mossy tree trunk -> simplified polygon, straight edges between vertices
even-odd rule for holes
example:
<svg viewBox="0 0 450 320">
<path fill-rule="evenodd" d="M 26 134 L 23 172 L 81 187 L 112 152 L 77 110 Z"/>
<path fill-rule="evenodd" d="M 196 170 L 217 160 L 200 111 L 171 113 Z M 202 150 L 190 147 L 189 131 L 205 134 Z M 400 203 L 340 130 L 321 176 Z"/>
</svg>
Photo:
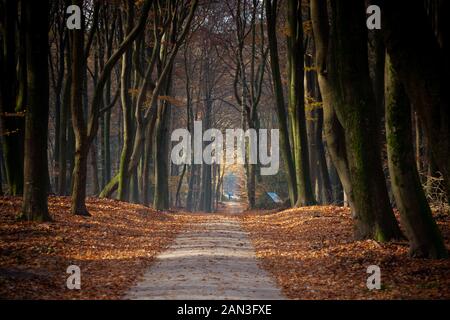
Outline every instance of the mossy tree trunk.
<svg viewBox="0 0 450 320">
<path fill-rule="evenodd" d="M 410 101 L 413 101 L 422 123 L 426 141 L 431 150 L 432 156 L 439 170 L 443 174 L 448 201 L 450 201 L 450 139 L 449 120 L 450 96 L 447 83 L 450 70 L 450 60 L 448 52 L 448 37 L 444 36 L 446 31 L 440 32 L 437 36 L 430 20 L 437 17 L 439 24 L 449 22 L 445 13 L 449 12 L 443 8 L 431 17 L 427 16 L 423 1 L 417 0 L 408 1 L 408 11 L 405 15 L 405 4 L 401 1 L 393 1 L 379 0 L 377 4 L 381 5 L 384 41 L 393 66 L 403 84 Z M 447 1 L 441 1 L 444 5 L 448 6 Z M 449 29 L 441 27 L 440 31 Z"/>
<path fill-rule="evenodd" d="M 23 205 L 21 219 L 32 221 L 47 221 L 51 220 L 48 210 L 47 197 L 48 184 L 47 147 L 49 104 L 48 46 L 48 27 L 49 19 L 48 15 L 49 5 L 48 0 L 42 1 L 24 0 L 22 15 L 24 19 L 27 72 L 27 104 L 25 124 L 24 184 Z"/>
<path fill-rule="evenodd" d="M 347 157 L 347 148 L 345 142 L 344 130 L 338 120 L 333 108 L 332 101 L 324 79 L 320 80 L 322 90 L 324 117 L 324 135 L 327 145 L 327 149 L 336 171 L 343 189 L 347 197 L 347 200 L 354 216 L 356 215 L 356 209 L 354 204 L 353 191 L 350 176 L 349 165 Z M 343 194 L 342 196 L 342 202 L 343 200 Z"/>
<path fill-rule="evenodd" d="M 355 209 L 351 182 L 345 141 L 344 130 L 337 118 L 334 108 L 334 100 L 327 76 L 327 61 L 329 34 L 327 2 L 320 0 L 313 0 L 311 3 L 311 16 L 314 34 L 315 46 L 315 58 L 316 70 L 320 91 L 320 99 L 323 103 L 324 124 L 323 133 L 327 145 L 327 149 L 345 193 L 354 216 L 355 214 Z"/>
<path fill-rule="evenodd" d="M 355 221 L 355 237 L 360 238 L 370 238 L 380 241 L 388 241 L 402 236 L 391 207 L 389 199 L 381 163 L 381 152 L 376 131 L 378 126 L 376 122 L 375 101 L 368 68 L 367 43 L 367 29 L 360 27 L 365 25 L 365 4 L 363 0 L 350 2 L 346 1 L 332 2 L 330 6 L 331 10 L 331 25 L 330 32 L 324 33 L 322 27 L 328 27 L 326 9 L 326 0 L 313 0 L 313 10 L 317 9 L 317 1 L 322 10 L 315 14 L 315 19 L 323 20 L 320 27 L 315 29 L 315 33 L 321 33 L 318 40 L 326 43 L 319 44 L 322 51 L 318 57 L 319 69 L 321 76 L 321 88 L 325 101 L 331 105 L 344 132 L 346 152 L 351 188 L 350 198 L 353 206 L 353 214 Z"/>
<path fill-rule="evenodd" d="M 118 200 L 127 201 L 129 200 L 130 183 L 130 174 L 127 172 L 132 150 L 133 138 L 133 127 L 132 123 L 133 119 L 133 115 L 132 100 L 129 91 L 131 87 L 132 57 L 132 48 L 130 47 L 125 53 L 122 58 L 121 81 L 121 102 L 123 126 L 123 144 L 120 158 L 119 173 Z M 134 2 L 130 0 L 127 1 L 126 24 L 124 34 L 128 34 L 131 32 L 134 18 Z"/>
<path fill-rule="evenodd" d="M 400 212 L 402 223 L 410 243 L 410 254 L 415 257 L 428 258 L 447 258 L 448 253 L 439 230 L 432 216 L 431 211 L 422 188 L 415 162 L 414 154 L 410 103 L 398 76 L 391 64 L 387 60 L 386 73 L 386 126 L 388 159 L 391 182 L 396 204 Z"/>
</svg>

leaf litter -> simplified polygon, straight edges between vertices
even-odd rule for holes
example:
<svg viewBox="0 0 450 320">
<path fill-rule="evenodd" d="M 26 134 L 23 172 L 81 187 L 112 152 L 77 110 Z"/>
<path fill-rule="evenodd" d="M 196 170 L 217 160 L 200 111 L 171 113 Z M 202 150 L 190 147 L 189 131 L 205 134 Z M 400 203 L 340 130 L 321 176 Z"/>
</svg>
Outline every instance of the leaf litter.
<svg viewBox="0 0 450 320">
<path fill-rule="evenodd" d="M 120 299 L 126 290 L 136 282 L 153 261 L 156 255 L 166 248 L 180 231 L 190 222 L 196 221 L 194 216 L 179 212 L 159 212 L 144 206 L 106 199 L 89 198 L 86 205 L 92 217 L 83 217 L 70 214 L 70 197 L 49 197 L 49 210 L 54 221 L 49 223 L 19 222 L 16 217 L 20 211 L 22 200 L 17 197 L 0 197 L 0 299 Z M 67 278 L 71 275 L 65 272 L 70 265 L 78 265 L 81 270 L 81 290 L 69 290 L 66 285 Z"/>
<path fill-rule="evenodd" d="M 450 299 L 450 259 L 436 260 L 415 259 L 408 256 L 408 241 L 381 243 L 371 240 L 355 241 L 353 237 L 353 225 L 349 209 L 335 206 L 312 206 L 278 212 L 274 211 L 248 211 L 242 218 L 243 226 L 249 233 L 262 267 L 272 274 L 286 296 L 292 299 Z M 365 284 L 369 275 L 366 268 L 371 265 L 378 265 L 381 269 L 381 290 L 369 290 Z M 436 218 L 448 248 L 450 241 L 450 217 L 441 215 Z"/>
</svg>

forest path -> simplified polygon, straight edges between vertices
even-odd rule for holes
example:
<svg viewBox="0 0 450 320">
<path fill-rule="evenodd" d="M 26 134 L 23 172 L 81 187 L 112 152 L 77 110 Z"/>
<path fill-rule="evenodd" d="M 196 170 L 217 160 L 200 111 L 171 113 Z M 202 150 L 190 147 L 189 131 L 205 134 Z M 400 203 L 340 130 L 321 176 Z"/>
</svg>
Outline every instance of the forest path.
<svg viewBox="0 0 450 320">
<path fill-rule="evenodd" d="M 155 262 L 145 273 L 138 283 L 127 292 L 124 299 L 177 299 L 184 300 L 207 299 L 285 299 L 275 282 L 266 271 L 259 267 L 254 249 L 247 234 L 240 225 L 239 219 L 235 215 L 243 211 L 243 206 L 237 203 L 227 203 L 225 208 L 216 214 L 209 215 L 205 214 L 205 221 L 188 229 L 177 237 L 172 245 L 165 251 L 158 255 Z"/>
</svg>

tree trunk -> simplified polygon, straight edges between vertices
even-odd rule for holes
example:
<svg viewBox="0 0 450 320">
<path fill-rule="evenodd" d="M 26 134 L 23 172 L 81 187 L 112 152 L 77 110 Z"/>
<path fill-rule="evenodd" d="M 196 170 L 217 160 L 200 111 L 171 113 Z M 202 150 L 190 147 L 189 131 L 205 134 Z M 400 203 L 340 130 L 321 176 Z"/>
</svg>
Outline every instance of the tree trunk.
<svg viewBox="0 0 450 320">
<path fill-rule="evenodd" d="M 103 114 L 103 133 L 102 131 L 104 147 L 103 164 L 103 182 L 102 189 L 111 179 L 111 155 L 110 136 L 110 132 L 111 110 L 109 109 Z M 106 39 L 106 59 L 112 56 L 113 42 L 116 23 L 116 19 L 114 18 L 113 24 L 110 30 L 111 34 L 107 34 Z M 104 101 L 104 106 L 109 106 L 111 103 L 111 78 L 109 77 L 105 84 Z M 101 69 L 104 69 L 104 61 L 102 57 L 101 62 Z"/>
<path fill-rule="evenodd" d="M 349 165 L 347 158 L 347 149 L 345 142 L 344 130 L 340 124 L 333 109 L 330 98 L 328 95 L 325 83 L 321 84 L 324 94 L 322 95 L 323 99 L 324 121 L 324 134 L 331 160 L 335 168 L 349 205 L 352 211 L 353 216 L 357 215 L 353 197 L 353 190 L 350 177 Z"/>
<path fill-rule="evenodd" d="M 331 160 L 327 160 L 329 168 L 330 168 L 330 179 L 332 190 L 332 203 L 336 205 L 341 206 L 343 205 L 343 198 L 344 196 L 343 187 L 338 175 L 337 171 L 333 164 L 332 160 L 330 159 Z"/>
<path fill-rule="evenodd" d="M 118 199 L 124 201 L 129 201 L 130 181 L 130 176 L 128 173 L 128 167 L 131 155 L 133 139 L 132 126 L 132 122 L 133 112 L 131 96 L 129 91 L 131 87 L 132 55 L 131 46 L 125 53 L 122 58 L 121 81 L 121 101 L 123 125 L 123 144 L 120 158 L 119 175 Z M 126 28 L 124 33 L 127 34 L 131 32 L 134 15 L 134 1 L 128 0 L 127 4 L 126 23 Z"/>
<path fill-rule="evenodd" d="M 159 105 L 157 111 L 155 127 L 155 187 L 153 203 L 155 210 L 164 210 L 169 209 L 170 204 L 169 193 L 169 169 L 168 165 L 169 157 L 169 127 L 171 115 L 171 106 L 168 101 L 163 100 L 158 103 Z M 171 90 L 172 72 L 172 67 L 170 67 L 169 75 L 166 77 L 164 85 L 164 94 L 169 95 Z"/>
<path fill-rule="evenodd" d="M 184 177 L 186 172 L 187 166 L 186 164 L 185 164 L 182 171 L 177 185 L 175 201 L 175 207 L 179 207 L 180 205 L 180 195 L 181 185 L 182 187 Z"/>
<path fill-rule="evenodd" d="M 168 167 L 168 128 L 170 117 L 170 106 L 167 101 L 161 101 L 158 110 L 158 116 L 156 121 L 156 125 L 155 166 L 155 190 L 153 203 L 155 210 L 165 210 L 169 208 L 169 204 Z"/>
<path fill-rule="evenodd" d="M 317 200 L 322 204 L 329 204 L 332 202 L 333 194 L 326 158 L 323 140 L 324 122 L 324 110 L 317 77 L 317 72 L 313 70 L 313 57 L 305 56 L 306 66 L 312 69 L 306 73 L 307 94 L 312 98 L 311 110 L 310 113 L 312 120 L 307 121 L 308 140 L 310 149 L 310 174 L 313 187 L 316 180 L 318 185 Z"/>
<path fill-rule="evenodd" d="M 364 6 L 364 1 L 344 2 L 331 2 L 331 25 L 329 42 L 327 33 L 322 30 L 327 27 L 326 1 L 320 0 L 313 0 L 312 5 L 314 33 L 319 42 L 316 46 L 320 85 L 324 102 L 332 107 L 344 131 L 346 150 L 351 188 L 351 192 L 347 193 L 346 183 L 343 183 L 353 209 L 353 215 L 355 219 L 355 237 L 360 238 L 372 238 L 378 241 L 388 241 L 401 236 L 400 230 L 391 209 L 380 158 L 381 153 L 377 138 L 377 123 L 372 119 L 377 119 L 375 111 L 375 101 L 369 75 L 367 52 L 367 29 L 359 27 L 365 23 Z"/>
<path fill-rule="evenodd" d="M 42 1 L 24 0 L 23 13 L 24 20 L 27 70 L 27 108 L 25 124 L 24 186 L 23 204 L 21 218 L 30 221 L 50 221 L 47 202 L 48 176 L 47 141 L 48 131 L 49 97 L 48 52 L 48 19 L 49 1 Z"/>
<path fill-rule="evenodd" d="M 194 198 L 195 191 L 194 189 L 196 185 L 198 168 L 199 165 L 192 164 L 190 170 L 189 183 L 187 199 L 186 200 L 186 209 L 189 211 L 193 211 L 195 207 L 195 203 Z"/>
<path fill-rule="evenodd" d="M 448 114 L 450 99 L 447 83 L 449 69 L 448 44 L 442 41 L 438 42 L 426 13 L 423 1 L 417 0 L 408 1 L 408 14 L 404 13 L 404 3 L 400 1 L 394 1 L 378 0 L 381 5 L 384 40 L 393 66 L 403 84 L 410 101 L 412 101 L 420 117 L 426 139 L 439 170 L 443 174 L 448 201 L 450 201 L 450 141 L 449 118 Z"/>
<path fill-rule="evenodd" d="M 87 139 L 87 130 L 84 116 L 82 99 L 83 93 L 84 72 L 85 68 L 84 57 L 84 25 L 80 31 L 76 29 L 69 31 L 71 38 L 71 57 L 72 61 L 71 72 L 72 76 L 71 83 L 71 112 L 72 124 L 75 137 L 75 153 L 74 166 L 72 180 L 72 200 L 71 213 L 77 215 L 90 216 L 85 204 L 86 192 L 87 164 L 89 147 Z M 73 3 L 81 7 L 84 0 L 74 0 Z"/>
<path fill-rule="evenodd" d="M 300 0 L 288 0 L 287 24 L 288 28 L 287 45 L 288 75 L 289 87 L 288 110 L 293 140 L 291 143 L 293 147 L 293 157 L 295 170 L 297 195 L 296 206 L 305 206 L 314 204 L 315 202 L 311 185 L 308 146 L 308 140 L 306 126 L 304 96 L 304 64 L 303 41 L 303 26 Z"/>
<path fill-rule="evenodd" d="M 92 178 L 92 192 L 95 196 L 99 194 L 99 179 L 97 161 L 97 146 L 95 142 L 90 149 L 91 162 Z"/>
<path fill-rule="evenodd" d="M 0 115 L 2 123 L 2 139 L 3 153 L 6 170 L 6 178 L 9 188 L 10 195 L 21 195 L 23 192 L 24 175 L 23 177 L 23 157 L 24 121 L 21 113 L 20 104 L 16 104 L 16 98 L 24 101 L 23 92 L 19 92 L 17 85 L 17 81 L 24 81 L 24 79 L 18 79 L 16 72 L 18 50 L 16 50 L 17 17 L 18 15 L 17 1 L 11 0 L 5 0 L 3 5 L 4 9 L 3 16 L 4 21 L 3 30 L 2 59 L 1 70 L 2 84 L 0 90 L 2 90 L 0 108 Z M 16 97 L 17 93 L 20 96 Z"/>
<path fill-rule="evenodd" d="M 200 195 L 201 211 L 208 212 L 212 212 L 212 171 L 211 173 L 212 165 L 204 163 L 201 166 L 202 170 L 201 193 Z M 203 121 L 203 127 L 204 132 L 210 128 L 210 116 L 211 111 L 210 110 L 211 106 L 206 106 L 205 105 L 206 110 L 205 111 L 205 118 Z M 205 143 L 203 143 L 203 148 L 205 147 Z M 207 105 L 210 103 L 206 103 Z"/>
<path fill-rule="evenodd" d="M 154 170 L 152 170 L 152 162 L 154 163 L 153 158 L 154 160 L 153 154 L 154 155 L 153 149 L 155 140 L 154 136 L 154 132 L 156 123 L 156 118 L 157 116 L 155 111 L 151 116 L 150 123 L 147 125 L 146 132 L 144 151 L 144 170 L 143 175 L 144 175 L 143 179 L 144 181 L 143 185 L 144 199 L 143 198 L 144 204 L 150 205 L 152 203 L 153 199 L 154 190 L 153 185 L 150 180 L 151 175 Z"/>
<path fill-rule="evenodd" d="M 290 202 L 293 207 L 296 204 L 297 194 L 296 174 L 289 139 L 289 135 L 285 107 L 279 62 L 278 51 L 276 28 L 276 22 L 277 16 L 276 12 L 277 4 L 277 0 L 265 0 L 266 10 L 267 28 L 269 47 L 271 69 L 276 102 L 276 107 L 279 125 L 281 148 L 285 166 Z"/>
<path fill-rule="evenodd" d="M 332 191 L 329 173 L 327 164 L 326 159 L 324 145 L 322 140 L 323 124 L 323 109 L 317 109 L 315 113 L 317 117 L 317 122 L 315 128 L 315 141 L 317 154 L 318 168 L 318 174 L 320 175 L 321 185 L 321 192 L 322 204 L 332 204 Z"/>
<path fill-rule="evenodd" d="M 69 119 L 71 111 L 70 100 L 71 80 L 72 76 L 70 63 L 71 59 L 70 47 L 71 46 L 67 45 L 65 50 L 66 54 L 66 59 L 67 76 L 64 84 L 63 95 L 63 99 L 61 107 L 60 118 L 60 129 L 58 138 L 59 148 L 59 168 L 58 177 L 59 175 L 58 194 L 62 196 L 67 195 L 67 155 L 72 155 L 72 153 L 68 153 L 68 149 L 72 146 L 71 140 L 67 137 L 73 137 L 73 131 L 71 127 L 68 127 Z M 70 174 L 73 172 L 69 170 Z"/>
<path fill-rule="evenodd" d="M 68 111 L 68 119 L 67 123 L 71 125 L 67 125 L 67 136 L 66 157 L 68 162 L 67 166 L 67 170 L 66 194 L 71 194 L 73 189 L 73 173 L 75 165 L 75 138 L 74 131 L 72 126 L 71 107 L 69 102 L 68 108 L 70 108 Z M 69 89 L 69 101 L 70 99 L 70 87 Z"/>
<path fill-rule="evenodd" d="M 56 56 L 58 68 L 57 71 L 56 79 L 53 86 L 55 98 L 55 133 L 54 154 L 54 158 L 55 164 L 54 168 L 55 174 L 55 192 L 58 193 L 60 181 L 59 183 L 60 174 L 59 176 L 60 166 L 60 146 L 59 139 L 61 135 L 61 124 L 62 100 L 62 96 L 61 92 L 63 88 L 63 83 L 65 71 L 65 51 L 66 39 L 64 29 L 64 27 L 61 27 L 58 37 L 58 41 L 59 55 Z"/>
<path fill-rule="evenodd" d="M 411 114 L 410 105 L 403 87 L 395 71 L 388 61 L 386 68 L 386 127 L 389 170 L 391 177 L 391 183 L 397 206 L 399 210 L 406 233 L 410 243 L 410 254 L 415 257 L 426 258 L 446 258 L 448 253 L 439 230 L 432 216 L 431 211 L 422 188 L 415 164 L 412 135 Z"/>
</svg>

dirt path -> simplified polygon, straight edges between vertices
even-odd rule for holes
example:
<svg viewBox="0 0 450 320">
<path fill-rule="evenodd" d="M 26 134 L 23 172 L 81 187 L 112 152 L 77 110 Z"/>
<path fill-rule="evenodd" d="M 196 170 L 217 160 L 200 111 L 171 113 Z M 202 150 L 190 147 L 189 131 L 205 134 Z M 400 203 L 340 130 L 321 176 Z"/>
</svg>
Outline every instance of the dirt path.
<svg viewBox="0 0 450 320">
<path fill-rule="evenodd" d="M 124 298 L 129 299 L 253 299 L 284 299 L 274 280 L 262 269 L 258 265 L 254 249 L 246 233 L 241 227 L 239 220 L 232 216 L 243 210 L 238 204 L 231 203 L 226 206 L 225 212 L 206 217 L 206 221 L 194 227 L 179 235 L 171 246 L 164 252 L 157 256 L 157 260 L 146 272 L 138 284 L 130 289 Z"/>
</svg>

